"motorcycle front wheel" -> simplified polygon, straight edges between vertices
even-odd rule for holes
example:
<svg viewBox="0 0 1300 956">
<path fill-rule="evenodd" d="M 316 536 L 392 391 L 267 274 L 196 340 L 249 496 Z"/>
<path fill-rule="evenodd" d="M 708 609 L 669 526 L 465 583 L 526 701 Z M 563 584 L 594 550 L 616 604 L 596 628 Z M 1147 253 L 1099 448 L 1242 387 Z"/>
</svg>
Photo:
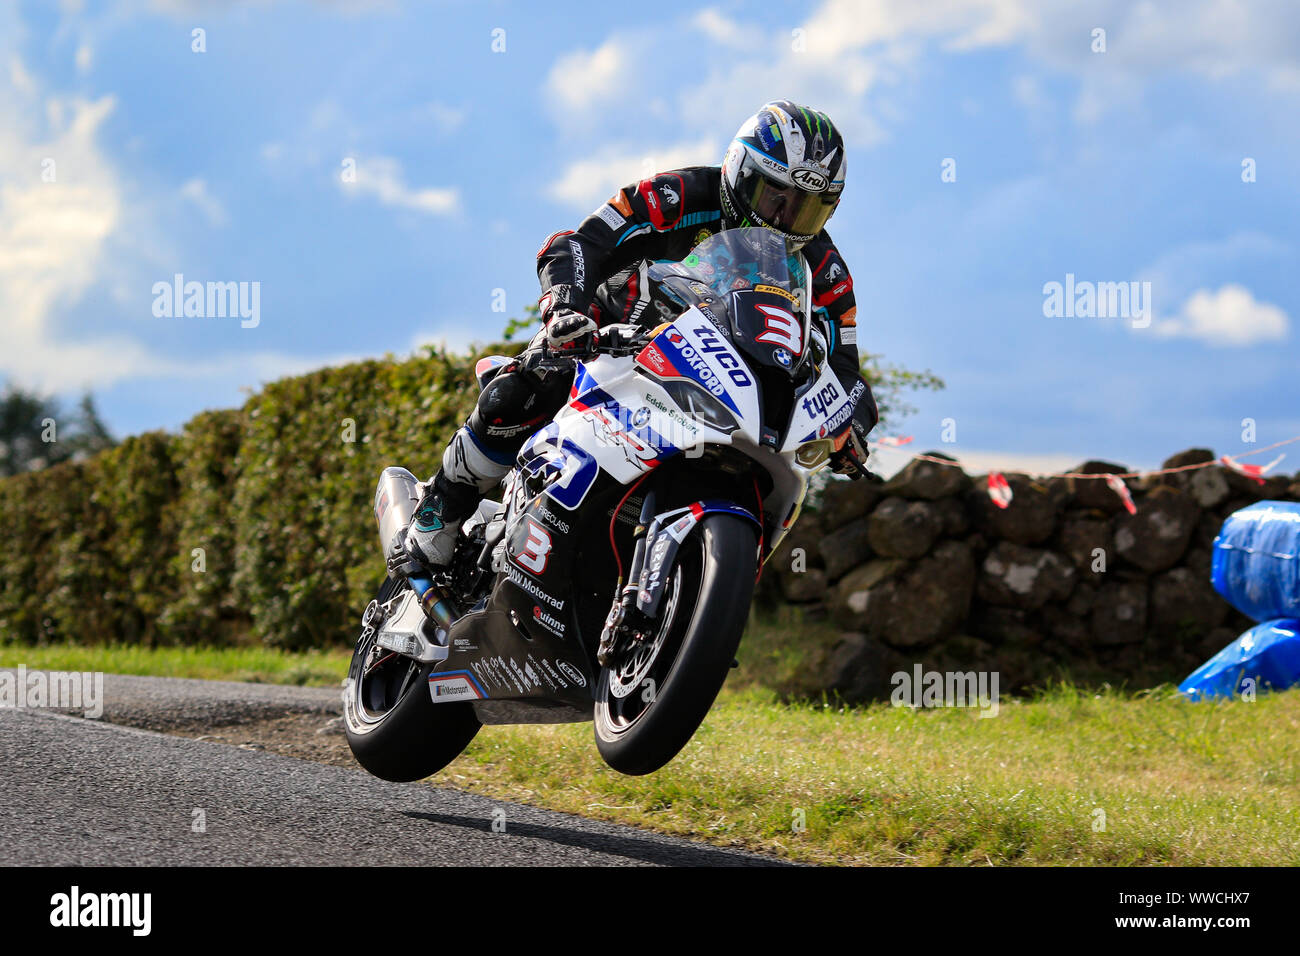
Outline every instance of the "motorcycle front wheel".
<svg viewBox="0 0 1300 956">
<path fill-rule="evenodd" d="M 612 665 L 601 670 L 593 716 L 596 742 L 602 757 L 611 768 L 630 775 L 648 774 L 664 766 L 687 744 L 707 714 L 727 676 L 747 620 L 755 582 L 758 556 L 756 530 L 751 522 L 732 515 L 714 514 L 706 516 L 682 544 L 672 569 L 655 631 L 623 651 Z"/>
<path fill-rule="evenodd" d="M 473 739 L 481 725 L 470 702 L 433 703 L 427 680 L 433 666 L 376 646 L 377 627 L 364 626 L 354 651 L 344 691 L 344 727 L 348 744 L 359 763 L 374 776 L 394 782 L 409 782 L 429 776 L 453 761 Z M 390 576 L 374 599 L 381 604 L 389 600 L 403 584 Z"/>
</svg>

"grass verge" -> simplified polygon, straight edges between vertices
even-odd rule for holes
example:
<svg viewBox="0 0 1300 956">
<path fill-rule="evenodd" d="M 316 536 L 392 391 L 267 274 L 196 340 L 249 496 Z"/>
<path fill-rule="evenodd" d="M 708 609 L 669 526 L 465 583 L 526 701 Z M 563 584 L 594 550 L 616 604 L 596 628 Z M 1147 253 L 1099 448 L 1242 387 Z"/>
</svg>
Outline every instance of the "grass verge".
<svg viewBox="0 0 1300 956">
<path fill-rule="evenodd" d="M 489 795 L 818 863 L 893 864 L 1300 865 L 1300 780 L 1294 743 L 1300 728 L 1300 691 L 1263 696 L 1258 701 L 1190 704 L 1169 688 L 1139 694 L 1095 693 L 1061 685 L 1030 701 L 1004 701 L 998 716 L 987 720 L 964 708 L 918 711 L 881 704 L 852 709 L 780 703 L 773 693 L 757 689 L 724 692 L 705 724 L 674 762 L 648 778 L 625 778 L 600 764 L 589 726 L 485 727 L 468 750 L 438 778 Z"/>
<path fill-rule="evenodd" d="M 1029 700 L 1003 700 L 998 716 L 985 720 L 969 709 L 912 710 L 881 704 L 849 709 L 823 704 L 781 702 L 808 662 L 789 639 L 759 630 L 705 724 L 677 759 L 654 775 L 624 778 L 602 765 L 587 725 L 485 727 L 466 752 L 433 781 L 492 796 L 816 863 L 901 864 L 1300 865 L 1300 690 L 1262 695 L 1254 702 L 1187 703 L 1170 687 L 1133 693 L 1058 685 Z M 347 652 L 302 655 L 262 649 L 0 648 L 0 665 L 334 685 L 347 669 Z"/>
<path fill-rule="evenodd" d="M 346 677 L 351 650 L 292 652 L 258 646 L 227 648 L 177 646 L 152 648 L 133 645 L 111 644 L 82 646 L 58 644 L 45 646 L 0 645 L 0 667 L 16 667 L 22 664 L 28 668 L 62 671 L 101 671 L 107 673 L 287 684 L 303 686 L 336 686 Z"/>
</svg>

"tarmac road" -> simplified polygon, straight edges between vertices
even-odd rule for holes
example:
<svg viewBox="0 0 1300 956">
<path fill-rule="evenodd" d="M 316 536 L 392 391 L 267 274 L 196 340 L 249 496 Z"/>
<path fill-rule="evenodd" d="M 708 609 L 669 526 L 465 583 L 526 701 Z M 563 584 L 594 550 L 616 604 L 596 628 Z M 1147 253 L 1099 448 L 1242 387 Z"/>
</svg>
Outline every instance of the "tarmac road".
<svg viewBox="0 0 1300 956">
<path fill-rule="evenodd" d="M 40 709 L 0 709 L 0 840 L 7 865 L 149 865 L 212 866 L 267 865 L 780 865 L 783 861 L 418 783 L 392 785 L 356 769 L 322 764 L 266 751 L 157 732 L 209 722 L 218 727 L 294 714 L 318 714 L 322 722 L 341 712 L 339 690 L 106 675 L 103 719 L 93 720 Z"/>
</svg>

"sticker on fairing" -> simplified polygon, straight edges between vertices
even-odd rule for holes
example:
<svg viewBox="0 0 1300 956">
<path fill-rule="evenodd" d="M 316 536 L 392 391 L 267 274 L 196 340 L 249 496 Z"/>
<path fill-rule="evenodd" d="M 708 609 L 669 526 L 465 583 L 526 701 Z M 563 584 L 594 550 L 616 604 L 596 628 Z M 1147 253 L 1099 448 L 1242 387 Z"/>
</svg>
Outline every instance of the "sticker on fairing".
<svg viewBox="0 0 1300 956">
<path fill-rule="evenodd" d="M 559 438 L 559 424 L 553 421 L 545 428 L 535 433 L 521 450 L 518 459 L 519 467 L 531 475 L 543 475 L 551 479 L 544 493 L 562 507 L 571 511 L 577 509 L 599 476 L 599 465 L 595 458 L 569 438 Z"/>
<path fill-rule="evenodd" d="M 841 405 L 832 404 L 841 397 L 835 383 L 829 383 L 821 390 L 804 398 L 801 406 L 815 421 L 818 416 L 824 416 L 816 430 L 808 434 L 799 441 L 804 442 L 836 434 L 852 417 L 858 399 L 866 388 L 860 379 Z"/>
<path fill-rule="evenodd" d="M 658 528 L 648 543 L 645 563 L 638 583 L 637 608 L 652 617 L 657 613 L 669 572 L 679 545 L 707 513 L 728 513 L 745 518 L 757 524 L 757 519 L 746 509 L 733 503 L 714 500 L 705 500 L 693 503 L 669 523 Z M 670 512 L 655 520 L 667 519 L 678 512 Z"/>
<path fill-rule="evenodd" d="M 734 412 L 740 415 L 740 410 L 730 395 L 725 384 L 705 357 L 675 325 L 654 339 L 653 344 L 659 346 L 669 363 L 680 377 L 697 382 Z M 718 337 L 716 329 L 711 327 L 691 330 L 705 339 L 704 351 L 721 351 L 726 348 Z M 742 387 L 752 385 L 752 381 L 737 360 L 733 372 L 734 384 Z M 727 349 L 728 357 L 734 358 Z M 661 373 L 661 377 L 669 377 Z"/>
<path fill-rule="evenodd" d="M 591 422 L 595 440 L 603 446 L 619 448 L 629 462 L 640 467 L 649 467 L 658 463 L 659 458 L 671 454 L 677 450 L 668 440 L 647 426 L 635 426 L 631 424 L 631 416 L 614 403 L 612 407 L 606 406 L 584 409 L 581 414 Z"/>
<path fill-rule="evenodd" d="M 486 698 L 486 694 L 482 693 L 466 673 L 434 673 L 429 675 L 428 684 L 432 700 L 436 703 L 448 701 Z"/>
</svg>

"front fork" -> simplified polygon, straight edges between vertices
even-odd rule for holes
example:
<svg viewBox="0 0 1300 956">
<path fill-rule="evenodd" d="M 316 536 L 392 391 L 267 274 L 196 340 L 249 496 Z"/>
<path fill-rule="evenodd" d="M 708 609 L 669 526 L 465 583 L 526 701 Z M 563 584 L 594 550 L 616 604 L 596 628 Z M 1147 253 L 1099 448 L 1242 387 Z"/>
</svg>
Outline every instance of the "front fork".
<svg viewBox="0 0 1300 956">
<path fill-rule="evenodd" d="M 625 582 L 621 577 L 616 587 L 616 593 L 602 630 L 596 656 L 599 664 L 603 667 L 611 666 L 622 639 L 630 634 L 636 639 L 640 639 L 642 626 L 649 621 L 635 606 L 646 555 L 647 532 L 654 516 L 657 498 L 652 487 L 645 493 L 638 522 L 634 530 L 634 552 Z"/>
<path fill-rule="evenodd" d="M 684 507 L 655 514 L 656 500 L 652 491 L 647 493 L 636 530 L 633 560 L 626 583 L 620 578 L 615 599 L 601 636 L 596 658 L 603 667 L 616 658 L 622 636 L 629 634 L 637 641 L 644 640 L 648 625 L 658 619 L 665 590 L 679 547 L 702 519 L 711 514 L 727 514 L 752 522 L 758 532 L 761 550 L 764 530 L 762 518 L 728 499 L 700 499 Z M 764 556 L 759 553 L 760 568 Z"/>
</svg>

